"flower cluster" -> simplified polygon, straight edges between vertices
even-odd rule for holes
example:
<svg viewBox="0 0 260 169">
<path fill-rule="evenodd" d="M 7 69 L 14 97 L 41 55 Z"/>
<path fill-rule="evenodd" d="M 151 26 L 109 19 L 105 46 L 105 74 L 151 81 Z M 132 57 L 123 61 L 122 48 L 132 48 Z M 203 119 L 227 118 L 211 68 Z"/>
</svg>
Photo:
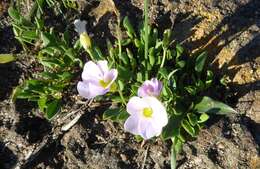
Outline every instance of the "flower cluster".
<svg viewBox="0 0 260 169">
<path fill-rule="evenodd" d="M 168 123 L 167 113 L 165 108 L 163 105 L 156 97 L 159 97 L 162 87 L 162 83 L 156 79 L 154 78 L 150 80 L 146 80 L 143 84 L 138 90 L 138 96 L 135 96 L 131 98 L 127 104 L 127 111 L 130 115 L 130 116 L 126 121 L 124 125 L 125 130 L 136 135 L 140 135 L 143 139 L 148 139 L 152 137 L 160 135 L 163 127 Z"/>
<path fill-rule="evenodd" d="M 124 127 L 125 130 L 135 135 L 140 135 L 144 139 L 149 139 L 155 136 L 159 136 L 162 132 L 162 128 L 168 123 L 168 119 L 166 110 L 163 104 L 158 99 L 161 93 L 162 87 L 163 87 L 161 82 L 155 78 L 150 79 L 152 80 L 147 80 L 139 87 L 138 92 L 138 96 L 135 96 L 129 99 L 129 101 L 126 106 L 126 110 L 130 115 L 125 122 Z M 116 79 L 118 75 L 118 71 L 115 69 L 108 69 L 108 63 L 105 59 L 97 62 L 89 61 L 84 65 L 82 76 L 82 81 L 78 82 L 77 86 L 78 94 L 87 99 L 91 99 L 97 96 L 104 95 L 111 90 Z M 85 21 L 76 20 L 74 23 L 77 31 L 80 36 L 80 40 L 81 44 L 86 50 L 90 47 L 91 43 L 86 31 L 85 27 L 86 23 Z"/>
</svg>

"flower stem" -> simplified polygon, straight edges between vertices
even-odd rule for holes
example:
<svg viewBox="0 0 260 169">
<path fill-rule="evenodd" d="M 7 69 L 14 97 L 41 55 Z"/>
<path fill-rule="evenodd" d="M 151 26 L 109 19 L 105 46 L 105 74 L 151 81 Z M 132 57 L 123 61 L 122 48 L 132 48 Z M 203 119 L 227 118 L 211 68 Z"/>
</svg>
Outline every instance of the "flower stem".
<svg viewBox="0 0 260 169">
<path fill-rule="evenodd" d="M 145 56 L 145 64 L 147 70 L 148 68 L 148 63 L 149 65 L 148 61 L 149 63 L 148 56 L 149 41 L 148 28 L 148 7 L 149 3 L 148 5 L 148 0 L 144 0 L 144 25 L 145 37 L 144 42 L 145 40 L 145 51 L 144 56 L 145 54 L 144 58 Z M 145 71 L 145 79 L 148 79 L 148 71 Z"/>
<path fill-rule="evenodd" d="M 148 45 L 149 41 L 148 30 L 148 0 L 144 0 L 144 21 L 145 37 L 145 58 L 147 61 L 148 57 Z"/>
<path fill-rule="evenodd" d="M 171 162 L 171 169 L 176 169 L 177 163 L 176 162 L 176 158 L 175 143 L 175 138 L 170 139 L 172 140 L 171 153 L 171 157 L 170 160 L 171 158 L 170 164 Z"/>
<path fill-rule="evenodd" d="M 119 95 L 124 105 L 126 106 L 126 102 L 124 98 L 123 94 L 121 90 L 118 90 Z"/>
<path fill-rule="evenodd" d="M 121 39 L 122 39 L 120 27 L 120 16 L 118 16 L 117 19 L 118 24 L 117 27 L 118 44 L 119 52 L 119 63 L 121 59 L 120 59 L 122 55 L 122 48 Z"/>
<path fill-rule="evenodd" d="M 163 57 L 162 62 L 160 66 L 161 69 L 164 65 L 166 57 L 166 53 L 167 51 L 164 47 L 163 52 Z"/>
</svg>

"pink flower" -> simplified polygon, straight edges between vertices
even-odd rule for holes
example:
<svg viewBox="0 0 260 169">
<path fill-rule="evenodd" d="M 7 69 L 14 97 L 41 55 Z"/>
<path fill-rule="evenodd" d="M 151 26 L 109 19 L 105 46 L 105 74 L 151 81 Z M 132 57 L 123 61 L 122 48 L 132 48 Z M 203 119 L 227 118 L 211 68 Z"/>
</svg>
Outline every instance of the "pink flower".
<svg viewBox="0 0 260 169">
<path fill-rule="evenodd" d="M 85 98 L 90 99 L 100 95 L 103 95 L 110 91 L 112 85 L 116 79 L 118 75 L 117 69 L 113 69 L 109 70 L 106 59 L 101 61 L 98 61 L 97 64 L 92 61 L 88 61 L 85 65 L 83 70 L 82 77 L 83 81 L 78 82 L 77 87 L 77 89 L 80 95 Z"/>
<path fill-rule="evenodd" d="M 155 78 L 150 79 L 152 80 L 146 80 L 138 90 L 138 96 L 140 97 L 153 96 L 158 97 L 160 95 L 163 85 L 162 87 L 162 82 L 161 82 Z"/>
<path fill-rule="evenodd" d="M 154 97 L 149 96 L 143 97 L 141 98 L 135 96 L 131 98 L 127 104 L 127 111 L 130 115 L 129 117 L 126 121 L 124 125 L 124 129 L 129 132 L 135 135 L 139 135 L 145 139 L 149 139 L 155 136 L 159 136 L 162 131 L 162 129 L 168 122 L 168 120 L 166 110 L 162 103 L 156 98 Z"/>
</svg>

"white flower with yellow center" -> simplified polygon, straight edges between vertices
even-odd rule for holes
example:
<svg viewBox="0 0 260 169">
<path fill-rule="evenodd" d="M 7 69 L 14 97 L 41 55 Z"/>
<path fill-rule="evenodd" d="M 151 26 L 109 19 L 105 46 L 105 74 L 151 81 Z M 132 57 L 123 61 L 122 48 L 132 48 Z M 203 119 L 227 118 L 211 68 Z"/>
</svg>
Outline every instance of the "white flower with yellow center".
<svg viewBox="0 0 260 169">
<path fill-rule="evenodd" d="M 162 132 L 162 128 L 168 123 L 168 119 L 166 110 L 162 103 L 155 97 L 151 96 L 142 97 L 142 98 L 135 96 L 131 98 L 127 104 L 127 111 L 130 115 L 128 119 L 126 121 L 124 125 L 124 129 L 129 132 L 135 135 L 139 135 L 146 140 L 151 138 L 155 136 L 159 136 Z"/>
<path fill-rule="evenodd" d="M 84 66 L 83 72 L 82 75 L 82 79 L 83 81 L 78 82 L 77 87 L 77 89 L 80 95 L 88 99 L 91 99 L 97 96 L 106 94 L 108 92 L 113 88 L 113 85 L 118 75 L 118 73 L 116 69 L 111 69 L 109 70 L 106 60 L 102 60 L 95 63 L 92 61 L 88 61 Z"/>
</svg>

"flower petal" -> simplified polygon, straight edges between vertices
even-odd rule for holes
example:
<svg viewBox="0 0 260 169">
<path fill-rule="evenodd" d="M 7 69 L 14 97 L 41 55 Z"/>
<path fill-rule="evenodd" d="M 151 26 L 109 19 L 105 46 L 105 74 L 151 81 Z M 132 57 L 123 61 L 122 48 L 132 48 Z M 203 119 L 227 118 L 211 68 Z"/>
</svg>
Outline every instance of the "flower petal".
<svg viewBox="0 0 260 169">
<path fill-rule="evenodd" d="M 161 92 L 163 86 L 161 81 L 157 80 L 156 78 L 152 78 L 151 81 L 154 88 L 154 94 L 155 96 L 159 96 Z"/>
<path fill-rule="evenodd" d="M 79 35 L 85 32 L 86 32 L 86 26 L 87 22 L 84 20 L 82 21 L 78 19 L 77 19 L 74 21 L 75 29 L 79 34 Z"/>
<path fill-rule="evenodd" d="M 158 128 L 154 127 L 153 121 L 145 119 L 143 119 L 140 123 L 140 134 L 139 132 L 140 136 L 141 136 L 146 140 L 152 138 L 152 137 L 160 135 L 161 131 L 162 131 L 162 127 L 160 128 Z"/>
<path fill-rule="evenodd" d="M 104 81 L 106 82 L 110 82 L 109 83 L 106 88 L 110 88 L 112 84 L 113 84 L 116 79 L 118 75 L 118 71 L 115 69 L 111 69 L 111 70 L 106 73 L 105 73 L 104 77 Z"/>
<path fill-rule="evenodd" d="M 141 97 L 145 97 L 151 95 L 153 92 L 153 86 L 152 86 L 150 81 L 148 80 L 146 80 L 142 85 L 142 86 L 138 88 L 138 96 Z"/>
<path fill-rule="evenodd" d="M 82 77 L 83 81 L 86 81 L 87 83 L 87 81 L 96 79 L 101 80 L 103 79 L 103 74 L 99 67 L 92 61 L 88 61 L 84 66 L 83 73 L 82 72 Z"/>
<path fill-rule="evenodd" d="M 162 88 L 162 83 L 158 80 L 155 78 L 150 79 L 152 80 L 146 80 L 138 90 L 138 96 L 140 97 L 153 96 L 158 97 L 160 95 Z"/>
<path fill-rule="evenodd" d="M 145 102 L 149 104 L 149 107 L 151 107 L 153 111 L 152 119 L 153 123 L 153 126 L 156 128 L 161 128 L 165 126 L 168 122 L 168 118 L 166 110 L 162 103 L 156 98 L 154 97 L 144 97 Z"/>
<path fill-rule="evenodd" d="M 125 122 L 124 125 L 124 130 L 131 133 L 135 135 L 139 135 L 140 133 L 140 119 L 137 114 L 133 115 L 132 115 L 129 117 L 128 118 Z"/>
<path fill-rule="evenodd" d="M 99 61 L 98 60 L 97 65 L 104 75 L 107 71 L 108 73 L 109 68 L 108 70 L 108 62 L 105 60 L 100 60 L 102 61 Z"/>
<path fill-rule="evenodd" d="M 148 107 L 148 105 L 142 98 L 134 96 L 135 97 L 130 98 L 129 102 L 127 104 L 127 112 L 130 114 L 139 114 L 139 116 L 141 112 L 142 112 L 144 108 Z"/>
<path fill-rule="evenodd" d="M 90 83 L 78 82 L 77 87 L 77 91 L 78 89 L 79 95 L 80 95 L 85 98 L 90 99 L 91 99 L 97 96 L 102 95 L 103 95 L 109 91 L 105 89 L 100 86 L 97 85 L 93 83 Z"/>
</svg>

